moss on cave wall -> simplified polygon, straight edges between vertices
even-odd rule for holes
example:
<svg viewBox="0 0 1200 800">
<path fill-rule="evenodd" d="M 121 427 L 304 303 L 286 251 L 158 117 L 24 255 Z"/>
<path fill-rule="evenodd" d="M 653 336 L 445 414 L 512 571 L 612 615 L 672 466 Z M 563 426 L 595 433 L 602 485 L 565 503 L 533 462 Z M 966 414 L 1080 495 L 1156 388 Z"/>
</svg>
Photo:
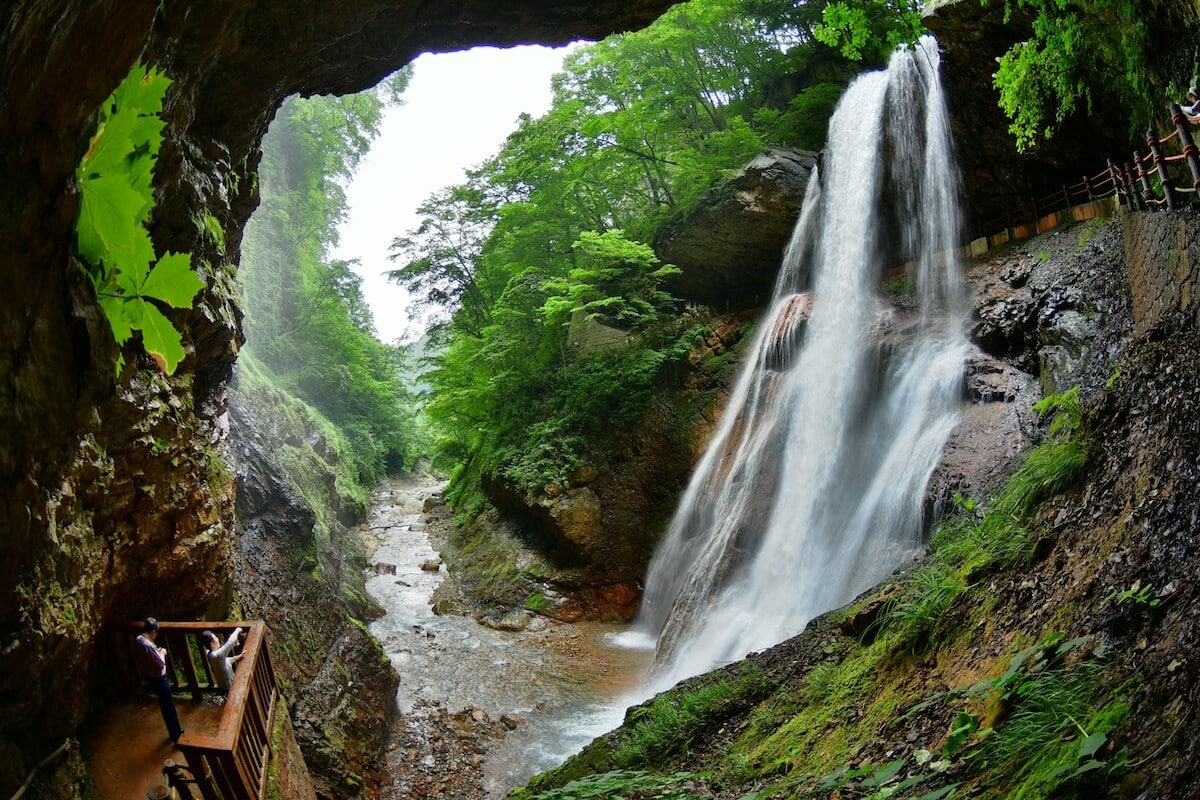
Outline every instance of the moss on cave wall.
<svg viewBox="0 0 1200 800">
<path fill-rule="evenodd" d="M 628 3 L 524 0 L 503 8 L 477 1 L 451 5 L 384 2 L 310 4 L 292 0 L 157 3 L 152 0 L 33 0 L 0 10 L 0 171 L 6 178 L 0 190 L 0 272 L 6 284 L 0 317 L 0 524 L 7 535 L 0 580 L 0 794 L 15 791 L 33 765 L 78 729 L 101 675 L 100 631 L 105 623 L 153 613 L 163 618 L 224 616 L 232 574 L 233 490 L 221 466 L 226 423 L 225 387 L 242 341 L 235 271 L 242 226 L 257 203 L 255 170 L 259 140 L 278 103 L 289 93 L 350 92 L 372 85 L 421 51 L 534 41 L 554 43 L 644 25 L 670 3 L 660 0 Z M 98 107 L 138 59 L 160 65 L 174 81 L 163 108 L 167 124 L 155 178 L 157 204 L 150 226 L 156 249 L 190 253 L 206 284 L 193 309 L 170 311 L 188 353 L 176 376 L 164 379 L 134 345 L 126 353 L 127 368 L 114 379 L 115 346 L 84 277 L 73 263 L 73 224 L 79 208 L 73 171 L 85 149 Z"/>
</svg>

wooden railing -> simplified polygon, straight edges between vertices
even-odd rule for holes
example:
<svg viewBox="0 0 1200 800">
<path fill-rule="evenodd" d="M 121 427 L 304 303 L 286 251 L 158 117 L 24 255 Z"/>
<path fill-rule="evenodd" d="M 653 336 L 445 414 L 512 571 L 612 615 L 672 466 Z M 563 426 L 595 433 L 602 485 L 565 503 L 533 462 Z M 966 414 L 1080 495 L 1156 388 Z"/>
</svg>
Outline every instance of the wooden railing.
<svg viewBox="0 0 1200 800">
<path fill-rule="evenodd" d="M 1043 196 L 1018 203 L 1003 214 L 986 219 L 976 226 L 980 230 L 989 234 L 997 230 L 1024 227 L 1031 228 L 1030 234 L 1040 232 L 1044 226 L 1042 220 L 1064 209 L 1110 197 L 1120 190 L 1123 179 L 1116 174 L 1111 162 L 1106 169 L 1094 176 L 1084 175 L 1078 183 L 1063 186 Z"/>
<path fill-rule="evenodd" d="M 168 677 L 174 692 L 191 695 L 198 702 L 205 694 L 220 692 L 208 661 L 203 655 L 207 649 L 199 639 L 201 631 L 210 630 L 223 639 L 238 626 L 247 631 L 233 683 L 226 699 L 219 729 L 215 735 L 184 734 L 177 744 L 187 760 L 188 779 L 178 772 L 171 784 L 194 784 L 205 800 L 259 800 L 264 795 L 277 691 L 266 640 L 266 624 L 260 621 L 230 622 L 160 622 L 157 644 L 168 649 Z M 142 623 L 126 623 L 117 631 L 123 644 L 117 648 L 123 680 L 133 688 L 140 684 L 137 666 L 135 637 L 142 629 Z"/>
<path fill-rule="evenodd" d="M 1020 201 L 1003 214 L 983 220 L 975 227 L 984 232 L 1021 227 L 1033 228 L 1029 233 L 1043 231 L 1042 220 L 1062 210 L 1116 195 L 1120 204 L 1132 210 L 1173 210 L 1186 201 L 1181 195 L 1197 194 L 1200 183 L 1200 152 L 1191 133 L 1193 124 L 1176 103 L 1169 103 L 1168 109 L 1175 131 L 1159 139 L 1152 129 L 1146 133 L 1148 150 L 1145 154 L 1134 151 L 1128 161 L 1109 160 L 1104 170 L 1094 176 L 1084 176 L 1078 184 L 1066 185 L 1041 197 Z M 1180 168 L 1173 168 L 1180 162 L 1187 162 L 1187 174 Z M 1167 147 L 1178 152 L 1167 154 Z"/>
</svg>

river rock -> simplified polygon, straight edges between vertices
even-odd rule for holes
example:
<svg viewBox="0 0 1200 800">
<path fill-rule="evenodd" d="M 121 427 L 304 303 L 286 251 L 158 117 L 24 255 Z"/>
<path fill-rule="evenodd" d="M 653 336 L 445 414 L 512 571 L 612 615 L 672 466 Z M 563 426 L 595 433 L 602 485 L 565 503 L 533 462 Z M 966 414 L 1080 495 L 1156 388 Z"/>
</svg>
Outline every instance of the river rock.
<svg viewBox="0 0 1200 800">
<path fill-rule="evenodd" d="M 516 609 L 498 617 L 486 615 L 479 618 L 480 623 L 495 630 L 514 632 L 526 631 L 535 617 L 534 613 L 524 609 Z"/>
</svg>

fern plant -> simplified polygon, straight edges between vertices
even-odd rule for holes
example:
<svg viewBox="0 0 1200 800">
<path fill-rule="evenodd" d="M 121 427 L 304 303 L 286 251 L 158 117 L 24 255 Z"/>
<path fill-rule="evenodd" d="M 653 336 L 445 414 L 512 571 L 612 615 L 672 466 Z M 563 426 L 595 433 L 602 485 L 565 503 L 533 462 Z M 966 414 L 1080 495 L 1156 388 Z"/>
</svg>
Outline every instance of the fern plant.
<svg viewBox="0 0 1200 800">
<path fill-rule="evenodd" d="M 170 80 L 158 71 L 138 64 L 102 106 L 97 129 L 76 171 L 82 197 L 76 228 L 78 254 L 119 348 L 138 330 L 144 347 L 162 370 L 170 375 L 185 355 L 180 334 L 157 304 L 188 309 L 203 283 L 191 267 L 189 253 L 168 253 L 157 259 L 146 225 L 154 205 L 151 175 L 162 140 L 161 104 Z M 124 367 L 123 355 L 118 355 L 116 373 Z"/>
</svg>

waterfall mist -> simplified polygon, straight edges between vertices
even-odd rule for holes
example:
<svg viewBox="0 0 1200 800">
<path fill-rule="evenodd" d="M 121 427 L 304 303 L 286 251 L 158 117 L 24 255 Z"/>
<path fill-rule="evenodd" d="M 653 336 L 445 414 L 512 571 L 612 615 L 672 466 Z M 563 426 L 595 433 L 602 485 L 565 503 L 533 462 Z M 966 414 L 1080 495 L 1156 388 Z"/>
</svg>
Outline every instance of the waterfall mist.
<svg viewBox="0 0 1200 800">
<path fill-rule="evenodd" d="M 938 73 L 939 54 L 932 37 L 893 55 L 887 70 L 863 75 L 850 84 L 830 122 L 827 148 L 815 171 L 770 304 L 710 446 L 700 462 L 651 565 L 639 625 L 660 635 L 656 686 L 661 687 L 770 646 L 800 631 L 814 616 L 848 602 L 921 550 L 925 524 L 922 507 L 928 479 L 954 426 L 966 346 L 955 249 L 960 242 L 957 175 Z M 918 303 L 911 311 L 897 310 L 880 296 L 883 271 L 911 259 Z"/>
</svg>

